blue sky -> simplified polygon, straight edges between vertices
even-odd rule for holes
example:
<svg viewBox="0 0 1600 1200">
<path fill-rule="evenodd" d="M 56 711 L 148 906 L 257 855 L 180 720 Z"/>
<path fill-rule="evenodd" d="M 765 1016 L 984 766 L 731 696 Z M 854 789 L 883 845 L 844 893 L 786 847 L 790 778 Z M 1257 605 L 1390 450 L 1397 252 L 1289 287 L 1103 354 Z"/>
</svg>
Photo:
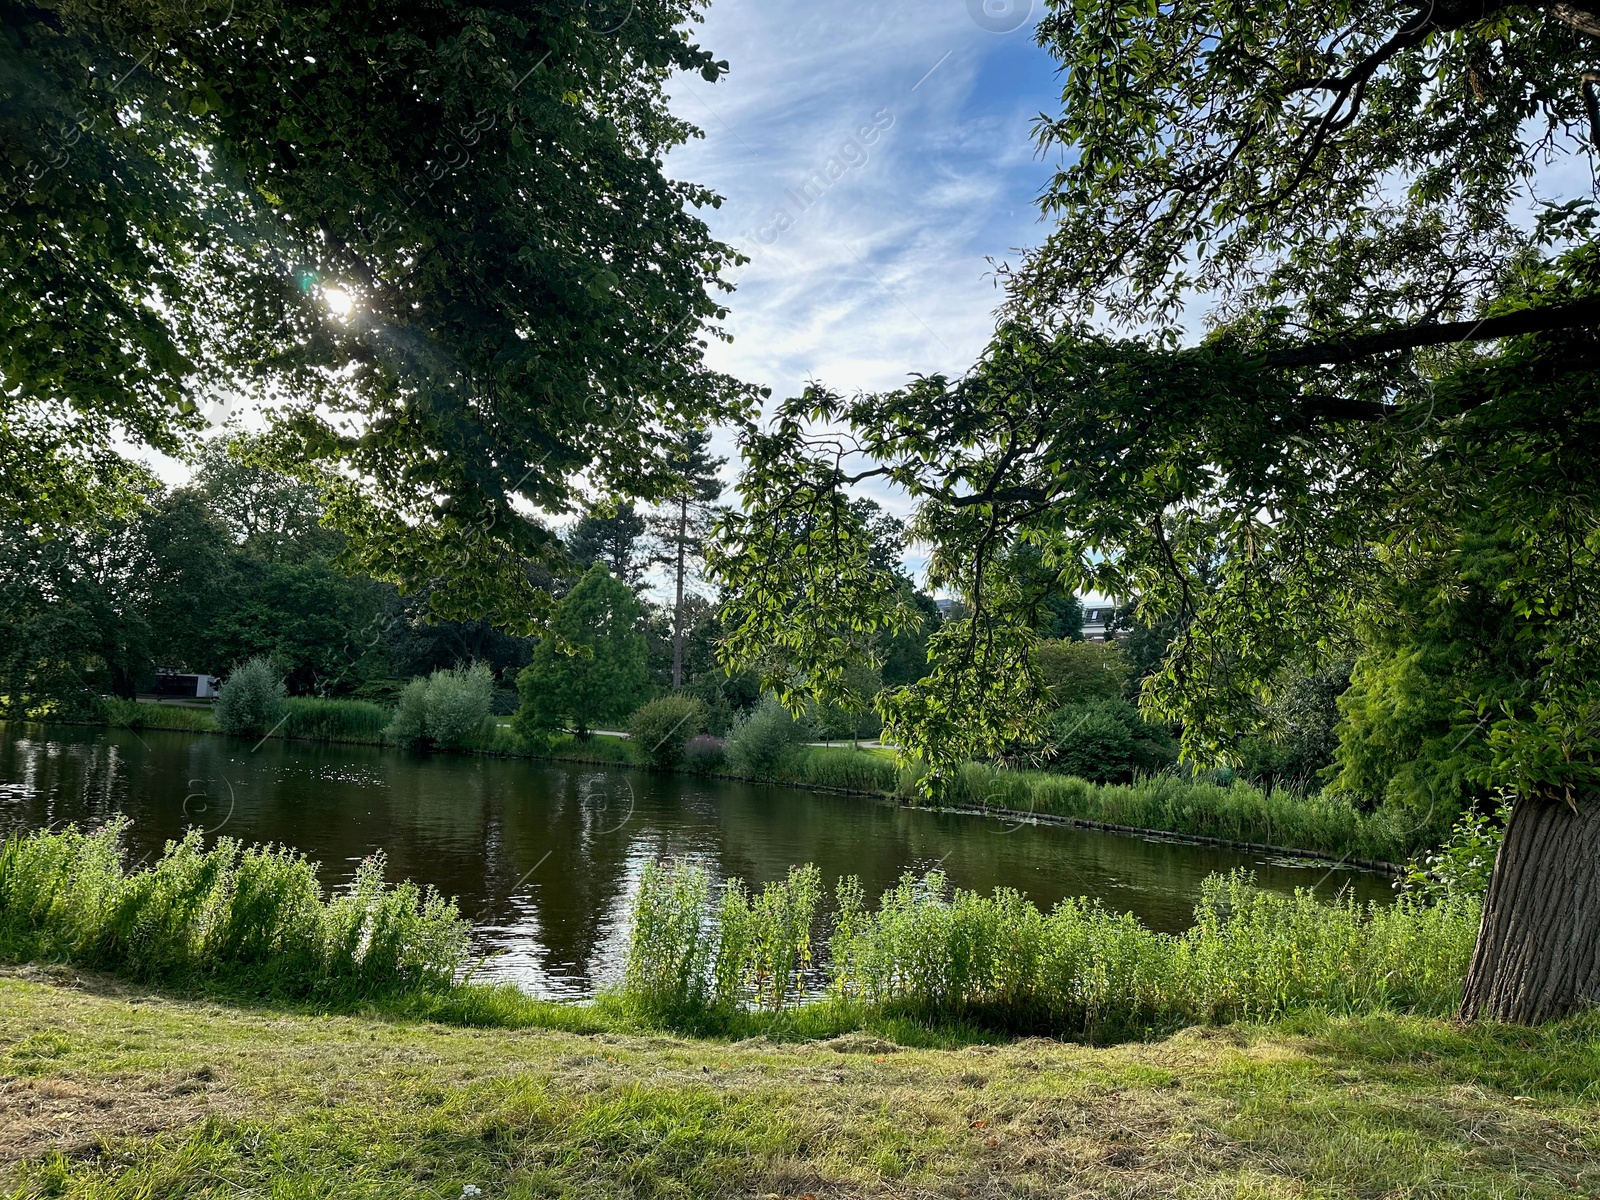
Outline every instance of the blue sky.
<svg viewBox="0 0 1600 1200">
<path fill-rule="evenodd" d="M 1038 5 L 1024 1 L 978 0 L 809 0 L 713 0 L 698 39 L 732 68 L 716 85 L 685 78 L 673 84 L 673 110 L 700 127 L 706 136 L 672 154 L 671 173 L 713 187 L 726 198 L 722 209 L 703 213 L 717 235 L 751 255 L 730 300 L 732 345 L 711 344 L 711 365 L 789 397 L 812 378 L 844 392 L 893 387 L 915 372 L 960 373 L 974 360 L 992 331 L 999 298 L 986 256 L 1006 260 L 1041 237 L 1034 200 L 1050 173 L 1029 139 L 1033 117 L 1055 107 L 1054 63 L 1033 41 Z"/>
</svg>

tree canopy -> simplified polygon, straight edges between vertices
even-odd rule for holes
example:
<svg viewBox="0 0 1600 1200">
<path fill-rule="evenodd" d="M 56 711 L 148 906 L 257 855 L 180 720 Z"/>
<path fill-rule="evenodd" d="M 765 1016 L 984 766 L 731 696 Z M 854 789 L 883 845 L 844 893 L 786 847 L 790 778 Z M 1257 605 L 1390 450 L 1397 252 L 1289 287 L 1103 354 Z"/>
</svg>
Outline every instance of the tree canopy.
<svg viewBox="0 0 1600 1200">
<path fill-rule="evenodd" d="M 81 498 L 83 474 L 123 436 L 172 451 L 199 422 L 198 403 L 227 386 L 277 406 L 271 458 L 339 477 L 330 519 L 350 537 L 349 562 L 408 588 L 428 587 L 432 609 L 524 626 L 544 605 L 523 564 L 556 551 L 555 537 L 532 514 L 566 507 L 576 472 L 607 492 L 653 499 L 672 480 L 665 434 L 742 411 L 753 393 L 701 366 L 702 339 L 717 332 L 719 273 L 737 260 L 694 213 L 718 197 L 664 174 L 663 156 L 697 131 L 667 111 L 663 85 L 678 70 L 716 78 L 727 68 L 689 36 L 699 0 L 619 7 L 585 0 L 349 5 L 189 1 L 110 6 L 53 0 L 3 4 L 0 217 L 0 440 L 7 454 L 7 514 L 48 521 Z"/>
</svg>

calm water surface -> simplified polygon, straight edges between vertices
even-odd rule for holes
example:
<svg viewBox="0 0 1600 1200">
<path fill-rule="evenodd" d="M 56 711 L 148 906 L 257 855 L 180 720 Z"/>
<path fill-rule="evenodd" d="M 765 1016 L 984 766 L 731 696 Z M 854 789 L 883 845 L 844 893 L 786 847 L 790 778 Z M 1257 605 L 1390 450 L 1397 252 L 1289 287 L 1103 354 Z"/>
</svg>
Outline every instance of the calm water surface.
<svg viewBox="0 0 1600 1200">
<path fill-rule="evenodd" d="M 536 995 L 582 998 L 616 976 L 625 944 L 627 904 L 644 862 L 661 855 L 698 859 L 718 877 L 736 875 L 756 884 L 783 876 L 791 864 L 815 862 L 830 885 L 841 874 L 857 874 L 873 898 L 905 872 L 942 867 L 956 885 L 969 888 L 1016 887 L 1044 907 L 1070 895 L 1090 895 L 1163 931 L 1184 930 L 1206 875 L 1245 866 L 1268 888 L 1315 886 L 1327 895 L 1346 887 L 1361 899 L 1388 899 L 1389 880 L 1370 874 L 1210 848 L 1045 826 L 1013 826 L 980 817 L 909 810 L 865 799 L 589 767 L 466 757 L 426 757 L 378 748 L 271 742 L 260 745 L 208 735 L 0 726 L 0 833 L 70 822 L 96 824 L 120 812 L 131 819 L 132 857 L 154 854 L 189 827 L 293 846 L 320 862 L 329 888 L 348 882 L 360 860 L 380 849 L 388 855 L 391 878 L 410 877 L 458 897 L 481 952 L 497 954 L 478 976 L 508 979 Z"/>
</svg>

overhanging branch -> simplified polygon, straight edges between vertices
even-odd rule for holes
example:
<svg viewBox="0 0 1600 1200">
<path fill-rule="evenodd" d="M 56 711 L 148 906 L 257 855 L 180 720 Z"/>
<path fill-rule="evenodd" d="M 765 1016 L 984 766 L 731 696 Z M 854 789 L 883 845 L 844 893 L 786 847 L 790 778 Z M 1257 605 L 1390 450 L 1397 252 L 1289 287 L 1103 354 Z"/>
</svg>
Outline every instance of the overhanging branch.
<svg viewBox="0 0 1600 1200">
<path fill-rule="evenodd" d="M 1267 367 L 1288 368 L 1321 365 L 1343 365 L 1385 353 L 1431 346 L 1454 344 L 1572 328 L 1600 325 L 1600 298 L 1587 298 L 1565 304 L 1525 309 L 1494 317 L 1465 321 L 1421 324 L 1394 330 L 1269 352 L 1262 360 Z"/>
</svg>

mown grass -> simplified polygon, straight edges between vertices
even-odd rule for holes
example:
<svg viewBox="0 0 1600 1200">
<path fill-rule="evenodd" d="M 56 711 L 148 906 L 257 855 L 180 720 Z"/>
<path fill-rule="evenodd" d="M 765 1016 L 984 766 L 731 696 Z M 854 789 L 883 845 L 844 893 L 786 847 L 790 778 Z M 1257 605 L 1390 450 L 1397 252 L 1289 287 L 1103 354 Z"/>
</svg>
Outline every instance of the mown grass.
<svg viewBox="0 0 1600 1200">
<path fill-rule="evenodd" d="M 1162 1041 L 1098 1048 L 1039 1040 L 924 1050 L 861 1034 L 819 1042 L 693 1040 L 607 1030 L 515 1032 L 188 1002 L 57 971 L 49 982 L 0 977 L 0 1189 L 17 1200 L 198 1200 L 229 1196 L 330 1197 L 353 1200 L 457 1200 L 477 1188 L 485 1198 L 783 1196 L 1163 1197 L 1286 1200 L 1451 1196 L 1477 1200 L 1563 1200 L 1600 1190 L 1600 1021 L 1592 1016 L 1532 1031 L 1391 1016 L 1334 1019 L 1317 1013 L 1275 1024 L 1185 1031 Z"/>
</svg>

